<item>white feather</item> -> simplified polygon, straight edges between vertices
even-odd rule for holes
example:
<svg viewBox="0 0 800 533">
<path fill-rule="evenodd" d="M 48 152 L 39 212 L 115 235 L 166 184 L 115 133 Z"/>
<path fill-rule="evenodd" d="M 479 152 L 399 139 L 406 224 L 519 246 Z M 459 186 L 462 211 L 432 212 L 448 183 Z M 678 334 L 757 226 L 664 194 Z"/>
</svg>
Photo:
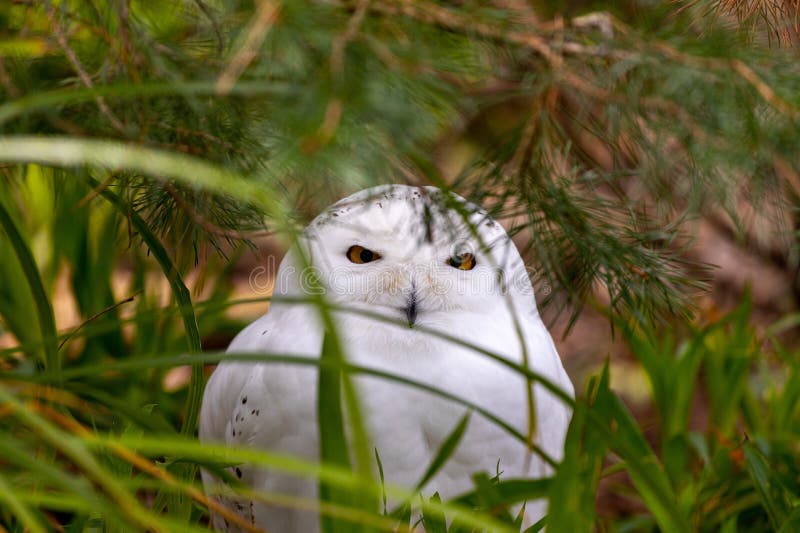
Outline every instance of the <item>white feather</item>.
<svg viewBox="0 0 800 533">
<path fill-rule="evenodd" d="M 526 434 L 528 419 L 525 381 L 518 373 L 474 350 L 420 331 L 420 327 L 442 332 L 521 364 L 526 352 L 529 367 L 550 379 L 572 397 L 573 391 L 550 336 L 540 318 L 525 267 L 511 239 L 484 212 L 465 202 L 461 203 L 478 235 L 477 240 L 456 210 L 442 209 L 438 189 L 392 186 L 365 190 L 332 206 L 308 227 L 301 243 L 331 304 L 402 318 L 413 292 L 418 311 L 414 328 L 375 320 L 357 312 L 335 311 L 334 317 L 348 361 L 431 385 L 481 406 Z M 200 419 L 201 440 L 234 443 L 319 460 L 316 409 L 317 368 L 286 364 L 222 362 L 207 383 Z M 410 387 L 374 377 L 354 377 L 371 441 L 379 452 L 387 483 L 410 487 L 418 481 L 443 441 L 467 409 L 463 406 Z M 498 462 L 502 479 L 548 475 L 547 465 L 507 432 L 476 414 L 451 459 L 422 491 L 429 495 L 437 490 L 444 500 L 472 489 L 471 474 L 482 471 L 494 475 Z M 231 343 L 228 352 L 291 354 L 318 358 L 324 333 L 316 310 L 310 303 L 274 302 L 269 312 L 245 328 Z M 225 493 L 219 499 L 251 522 L 276 533 L 318 531 L 318 517 L 312 513 L 254 503 L 246 505 Z M 566 405 L 538 385 L 534 387 L 537 425 L 536 443 L 555 459 L 560 459 L 571 412 Z M 254 489 L 316 499 L 317 482 L 241 465 L 230 470 Z M 276 296 L 302 296 L 306 289 L 297 248 L 289 252 L 278 270 Z M 464 271 L 448 266 L 447 259 L 466 245 L 476 257 L 475 269 Z M 354 243 L 382 255 L 380 259 L 366 264 L 351 264 L 345 253 Z M 544 514 L 542 502 L 527 504 L 525 524 L 530 524 Z M 203 471 L 207 491 L 214 492 L 219 481 Z M 218 530 L 237 531 L 216 515 L 213 523 Z"/>
</svg>

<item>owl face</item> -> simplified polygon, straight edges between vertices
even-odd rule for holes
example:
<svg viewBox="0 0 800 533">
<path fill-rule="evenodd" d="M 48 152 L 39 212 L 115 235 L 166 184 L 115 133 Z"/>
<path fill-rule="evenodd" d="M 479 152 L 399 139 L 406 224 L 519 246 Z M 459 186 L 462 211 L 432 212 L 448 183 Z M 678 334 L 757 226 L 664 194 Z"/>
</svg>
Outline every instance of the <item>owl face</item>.
<svg viewBox="0 0 800 533">
<path fill-rule="evenodd" d="M 409 326 L 437 322 L 442 316 L 455 311 L 485 313 L 504 302 L 510 287 L 516 291 L 518 283 L 530 287 L 527 273 L 515 247 L 501 226 L 489 218 L 485 212 L 457 197 L 447 198 L 435 187 L 388 186 L 369 189 L 340 201 L 318 217 L 305 232 L 313 270 L 329 301 L 338 305 L 382 313 L 406 321 Z"/>
</svg>

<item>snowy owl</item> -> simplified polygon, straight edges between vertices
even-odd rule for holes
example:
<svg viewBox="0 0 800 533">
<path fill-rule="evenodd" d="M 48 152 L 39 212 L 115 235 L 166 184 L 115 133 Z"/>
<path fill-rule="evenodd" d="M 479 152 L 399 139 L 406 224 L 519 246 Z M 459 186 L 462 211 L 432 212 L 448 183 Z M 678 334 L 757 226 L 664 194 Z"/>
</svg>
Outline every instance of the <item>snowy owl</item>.
<svg viewBox="0 0 800 533">
<path fill-rule="evenodd" d="M 227 352 L 291 354 L 319 358 L 325 331 L 316 305 L 298 299 L 319 288 L 335 309 L 331 314 L 348 361 L 426 384 L 469 401 L 506 421 L 523 435 L 528 433 L 528 389 L 522 375 L 474 349 L 480 347 L 539 372 L 572 397 L 574 390 L 538 312 L 530 280 L 520 255 L 505 230 L 484 211 L 457 196 L 432 187 L 393 185 L 366 189 L 336 203 L 316 218 L 281 262 L 275 282 L 275 298 L 268 312 L 244 329 L 232 342 Z M 207 382 L 200 417 L 200 440 L 258 448 L 319 461 L 316 387 L 319 375 L 315 366 L 227 361 L 220 364 Z M 353 375 L 371 445 L 378 451 L 387 485 L 413 487 L 420 479 L 439 448 L 467 410 L 464 405 L 400 383 L 366 375 Z M 421 490 L 427 497 L 438 491 L 443 501 L 473 489 L 472 475 L 480 471 L 503 479 L 539 477 L 552 473 L 548 465 L 511 434 L 485 418 L 473 414 L 459 445 L 447 463 Z M 220 501 L 250 523 L 276 533 L 319 531 L 319 516 L 311 512 L 221 497 Z M 560 460 L 571 412 L 567 404 L 535 384 L 536 444 L 555 460 Z M 240 464 L 229 471 L 252 489 L 316 500 L 318 481 Z M 539 519 L 545 511 L 543 502 L 527 503 L 525 525 Z M 221 481 L 205 470 L 202 477 L 208 494 L 224 492 Z M 217 530 L 239 531 L 221 516 L 212 517 Z M 316 284 L 308 284 L 308 268 L 313 269 Z M 375 320 L 375 313 L 398 320 Z M 429 332 L 443 332 L 449 339 Z"/>
</svg>

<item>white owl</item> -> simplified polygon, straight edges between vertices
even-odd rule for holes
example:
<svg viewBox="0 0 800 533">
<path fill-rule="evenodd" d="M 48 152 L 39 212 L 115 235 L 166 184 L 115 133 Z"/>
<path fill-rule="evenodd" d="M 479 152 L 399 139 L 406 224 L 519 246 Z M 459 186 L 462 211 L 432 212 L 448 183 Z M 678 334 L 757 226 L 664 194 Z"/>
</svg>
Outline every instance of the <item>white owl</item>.
<svg viewBox="0 0 800 533">
<path fill-rule="evenodd" d="M 330 303 L 349 309 L 332 313 L 348 361 L 425 383 L 474 403 L 507 421 L 523 434 L 528 433 L 527 381 L 513 370 L 474 350 L 419 330 L 440 331 L 521 364 L 526 351 L 529 366 L 572 396 L 574 391 L 551 338 L 538 313 L 530 280 L 518 251 L 502 227 L 479 208 L 454 195 L 445 195 L 435 188 L 394 185 L 364 190 L 336 203 L 313 221 L 299 241 Z M 308 460 L 319 460 L 316 390 L 318 382 L 317 367 L 267 363 L 222 362 L 207 382 L 200 419 L 200 439 L 293 454 Z M 387 484 L 413 487 L 467 408 L 418 389 L 375 377 L 354 375 L 368 435 L 380 456 Z M 473 489 L 471 474 L 483 471 L 493 477 L 499 467 L 502 479 L 548 476 L 551 468 L 511 435 L 483 417 L 473 415 L 457 449 L 441 471 L 422 489 L 425 495 L 438 491 L 443 500 Z M 253 322 L 234 339 L 227 352 L 257 352 L 319 357 L 324 334 L 318 310 L 312 303 L 274 301 L 267 314 Z M 224 501 L 247 520 L 273 533 L 318 532 L 320 518 L 313 513 L 257 503 Z M 534 388 L 537 426 L 536 443 L 554 459 L 560 459 L 571 412 L 568 406 L 537 384 Z M 316 500 L 318 482 L 240 464 L 230 471 L 254 489 Z M 277 274 L 274 296 L 296 298 L 310 290 L 297 248 L 285 256 Z M 544 504 L 528 503 L 526 525 L 543 516 Z M 402 324 L 378 321 L 358 310 L 401 318 Z M 205 471 L 202 480 L 210 494 L 220 481 Z M 213 523 L 218 530 L 239 530 L 216 515 Z"/>
</svg>

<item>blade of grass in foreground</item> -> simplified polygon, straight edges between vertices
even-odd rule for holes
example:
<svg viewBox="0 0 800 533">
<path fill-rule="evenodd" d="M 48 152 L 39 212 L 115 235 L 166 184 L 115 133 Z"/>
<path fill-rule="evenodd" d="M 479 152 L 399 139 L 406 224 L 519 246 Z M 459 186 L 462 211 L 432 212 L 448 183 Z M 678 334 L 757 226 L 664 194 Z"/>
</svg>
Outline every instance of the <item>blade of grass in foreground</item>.
<svg viewBox="0 0 800 533">
<path fill-rule="evenodd" d="M 143 508 L 134 496 L 128 492 L 121 482 L 114 477 L 95 457 L 88 449 L 84 440 L 65 432 L 16 399 L 4 386 L 0 386 L 0 402 L 12 416 L 38 436 L 42 441 L 61 453 L 103 490 L 115 504 L 99 510 L 109 518 L 116 518 L 125 520 L 131 525 L 141 529 L 167 533 L 170 529 L 165 526 L 161 518 L 152 514 L 148 510 Z"/>
<path fill-rule="evenodd" d="M 4 205 L 0 201 L 0 224 L 12 246 L 28 283 L 30 291 L 36 305 L 39 326 L 44 347 L 45 369 L 52 373 L 56 382 L 60 381 L 60 363 L 57 346 L 57 334 L 53 312 L 51 305 L 32 254 Z"/>
<path fill-rule="evenodd" d="M 470 412 L 467 412 L 456 425 L 440 447 L 424 474 L 415 486 L 415 491 L 420 491 L 436 474 L 445 464 L 457 447 L 466 430 L 470 416 Z M 408 524 L 411 516 L 411 508 L 412 502 L 409 500 L 404 502 L 391 512 L 391 516 L 395 517 L 403 524 Z"/>
<path fill-rule="evenodd" d="M 338 328 L 328 303 L 323 295 L 325 294 L 316 278 L 312 276 L 310 290 L 312 301 L 323 325 L 325 334 L 323 351 L 326 355 L 327 360 L 334 361 L 338 382 L 341 386 L 341 396 L 346 410 L 349 433 L 351 438 L 350 448 L 353 452 L 354 470 L 360 477 L 369 482 L 373 482 L 372 456 L 364 417 L 357 390 L 349 373 L 343 372 L 346 364 L 346 359 L 338 333 Z M 358 507 L 368 512 L 376 512 L 379 507 L 379 499 L 376 494 L 364 492 L 353 495 Z M 302 244 L 294 247 L 304 268 L 311 268 L 311 263 Z M 362 531 L 369 531 L 365 524 Z"/>
<path fill-rule="evenodd" d="M 174 179 L 190 185 L 229 196 L 263 209 L 273 220 L 276 230 L 283 229 L 280 225 L 288 221 L 288 209 L 284 207 L 263 180 L 248 179 L 237 173 L 188 155 L 138 146 L 119 141 L 80 139 L 64 136 L 52 136 L 17 135 L 13 136 L 0 136 L 0 162 L 33 163 L 55 166 L 94 166 L 109 169 L 136 171 L 155 177 Z"/>
<path fill-rule="evenodd" d="M 339 366 L 335 363 L 293 355 L 260 353 L 256 354 L 240 353 L 207 352 L 199 354 L 156 357 L 150 358 L 132 358 L 128 360 L 65 369 L 64 374 L 66 381 L 87 376 L 101 375 L 107 372 L 120 372 L 179 366 L 190 362 L 194 364 L 210 364 L 222 361 L 241 361 L 294 364 L 309 366 Z M 342 367 L 344 372 L 373 376 L 421 390 L 463 406 L 491 422 L 522 443 L 525 443 L 525 436 L 509 423 L 471 401 L 438 389 L 427 384 L 367 367 L 346 363 Z M 16 379 L 32 382 L 47 381 L 40 376 L 15 376 Z"/>
<path fill-rule="evenodd" d="M 1 473 L 0 475 L 0 502 L 5 503 L 12 512 L 19 520 L 26 530 L 32 533 L 45 533 L 47 530 L 43 525 L 32 509 L 31 509 L 22 501 L 16 497 L 15 492 Z"/>
<path fill-rule="evenodd" d="M 231 446 L 203 443 L 181 436 L 141 436 L 131 435 L 113 436 L 91 434 L 89 445 L 97 449 L 107 449 L 112 450 L 122 446 L 145 456 L 159 456 L 180 450 L 181 459 L 202 463 L 221 464 L 249 463 L 258 466 L 278 470 L 294 475 L 316 479 L 323 479 L 329 483 L 351 491 L 358 491 L 371 497 L 378 498 L 382 492 L 382 486 L 377 481 L 365 478 L 357 473 L 332 465 L 309 462 L 292 456 L 251 448 L 235 448 Z M 512 529 L 487 515 L 477 513 L 457 504 L 447 503 L 423 502 L 423 509 L 436 509 L 464 525 L 479 530 L 486 530 L 499 533 L 513 533 Z M 409 490 L 387 485 L 385 489 L 388 497 L 401 500 L 413 496 Z M 377 515 L 377 506 L 372 512 Z"/>
<path fill-rule="evenodd" d="M 347 469 L 351 468 L 345 430 L 345 424 L 341 402 L 341 369 L 337 367 L 320 366 L 318 374 L 318 397 L 317 402 L 320 445 L 320 459 L 323 463 L 336 465 Z M 319 485 L 320 501 L 334 504 L 351 505 L 353 500 L 351 491 L 339 488 L 320 478 Z M 337 354 L 338 346 L 331 342 L 330 335 L 324 336 L 321 358 L 323 363 L 341 361 L 341 354 Z M 333 533 L 347 527 L 347 523 L 326 515 L 320 514 L 321 529 L 322 533 Z"/>
<path fill-rule="evenodd" d="M 436 474 L 444 465 L 458 446 L 467 428 L 471 414 L 469 412 L 462 417 L 440 447 L 421 479 L 417 482 L 416 489 L 421 490 Z"/>
</svg>

